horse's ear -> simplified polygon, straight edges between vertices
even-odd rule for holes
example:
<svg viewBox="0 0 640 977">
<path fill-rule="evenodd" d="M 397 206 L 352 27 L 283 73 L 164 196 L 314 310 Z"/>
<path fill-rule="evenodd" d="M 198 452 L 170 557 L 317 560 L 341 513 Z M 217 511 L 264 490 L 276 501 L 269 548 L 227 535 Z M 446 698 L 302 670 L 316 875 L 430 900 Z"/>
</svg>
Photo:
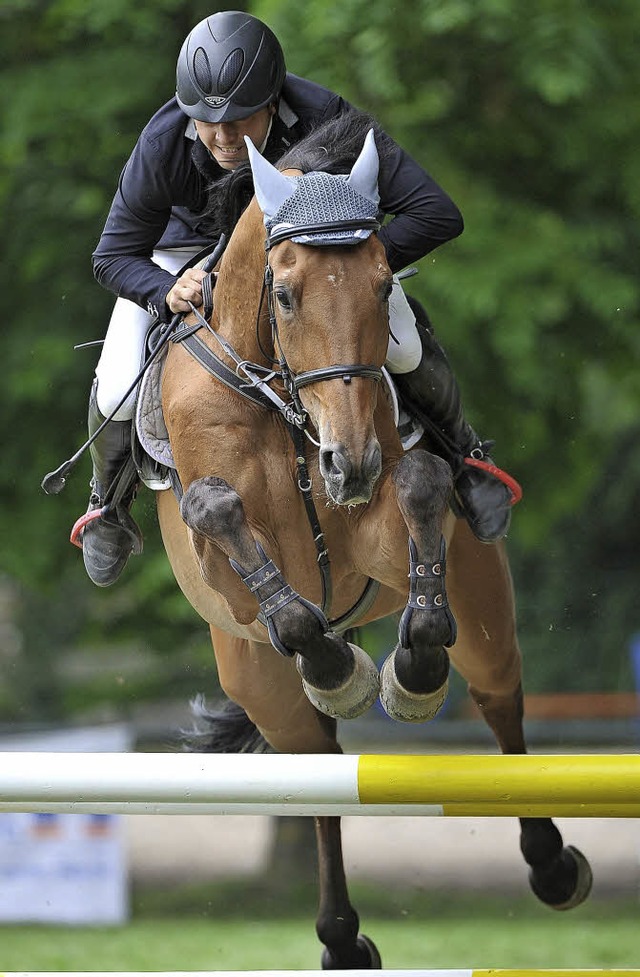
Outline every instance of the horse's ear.
<svg viewBox="0 0 640 977">
<path fill-rule="evenodd" d="M 255 194 L 266 220 L 275 216 L 283 204 L 293 193 L 295 189 L 295 184 L 293 180 L 285 176 L 258 152 L 249 137 L 245 135 L 244 139 L 247 146 L 250 164 L 252 170 Z"/>
<path fill-rule="evenodd" d="M 354 165 L 347 181 L 351 187 L 363 196 L 377 204 L 379 203 L 378 179 L 379 171 L 379 158 L 376 146 L 373 129 L 369 129 L 364 144 L 359 156 Z"/>
</svg>

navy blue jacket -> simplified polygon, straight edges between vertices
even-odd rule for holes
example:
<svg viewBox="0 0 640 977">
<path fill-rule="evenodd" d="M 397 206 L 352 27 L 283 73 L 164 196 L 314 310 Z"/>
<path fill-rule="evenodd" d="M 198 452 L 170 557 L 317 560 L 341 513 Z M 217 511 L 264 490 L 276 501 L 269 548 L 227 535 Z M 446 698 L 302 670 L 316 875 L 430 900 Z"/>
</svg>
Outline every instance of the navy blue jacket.
<svg viewBox="0 0 640 977">
<path fill-rule="evenodd" d="M 165 299 L 176 278 L 151 261 L 153 250 L 205 246 L 212 242 L 204 234 L 200 222 L 207 200 L 207 187 L 225 174 L 198 138 L 193 121 L 182 112 L 174 98 L 151 117 L 122 172 L 107 220 L 93 257 L 94 275 L 103 286 L 133 301 L 166 322 L 172 317 Z M 440 187 L 410 156 L 398 146 L 380 176 L 381 212 L 394 216 L 379 232 L 391 269 L 395 272 L 460 234 L 464 226 L 458 209 Z M 352 109 L 340 96 L 310 81 L 288 73 L 283 89 L 278 113 L 274 119 L 265 153 L 273 160 L 323 122 Z"/>
</svg>

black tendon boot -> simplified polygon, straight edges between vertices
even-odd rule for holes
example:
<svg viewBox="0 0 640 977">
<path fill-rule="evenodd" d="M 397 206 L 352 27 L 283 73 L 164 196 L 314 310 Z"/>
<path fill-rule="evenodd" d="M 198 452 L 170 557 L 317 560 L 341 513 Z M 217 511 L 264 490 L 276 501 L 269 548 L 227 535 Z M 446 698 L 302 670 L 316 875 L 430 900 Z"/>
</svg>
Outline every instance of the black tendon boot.
<svg viewBox="0 0 640 977">
<path fill-rule="evenodd" d="M 449 462 L 453 471 L 455 501 L 476 537 L 483 542 L 491 543 L 500 539 L 507 533 L 510 522 L 512 493 L 502 481 L 486 470 L 465 464 L 464 459 L 469 457 L 492 464 L 487 454 L 494 442 L 482 442 L 464 418 L 459 389 L 444 352 L 429 329 L 418 320 L 417 325 L 423 348 L 422 360 L 414 371 L 403 374 L 394 374 L 394 380 L 406 406 L 424 426 L 434 445 L 434 450 Z M 420 312 L 412 303 L 415 312 Z"/>
<path fill-rule="evenodd" d="M 142 534 L 128 511 L 137 491 L 138 479 L 131 457 L 131 421 L 111 421 L 90 448 L 93 464 L 92 490 L 89 503 L 88 516 L 105 508 L 103 514 L 86 522 L 81 536 L 84 564 L 89 577 L 98 586 L 105 587 L 114 583 L 124 568 L 130 555 L 142 552 Z M 97 405 L 97 381 L 93 382 L 89 404 L 89 434 L 93 434 L 105 419 Z M 114 481 L 122 471 L 123 479 L 115 488 Z"/>
</svg>

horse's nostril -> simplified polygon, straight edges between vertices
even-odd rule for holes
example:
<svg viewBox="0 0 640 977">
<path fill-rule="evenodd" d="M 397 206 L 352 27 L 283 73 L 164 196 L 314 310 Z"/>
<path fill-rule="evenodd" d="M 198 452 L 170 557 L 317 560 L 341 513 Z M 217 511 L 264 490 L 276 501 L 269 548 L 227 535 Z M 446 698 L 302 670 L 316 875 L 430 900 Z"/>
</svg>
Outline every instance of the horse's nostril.
<svg viewBox="0 0 640 977">
<path fill-rule="evenodd" d="M 335 452 L 329 448 L 322 451 L 322 466 L 326 475 L 337 477 L 341 475 L 341 468 L 336 463 Z"/>
</svg>

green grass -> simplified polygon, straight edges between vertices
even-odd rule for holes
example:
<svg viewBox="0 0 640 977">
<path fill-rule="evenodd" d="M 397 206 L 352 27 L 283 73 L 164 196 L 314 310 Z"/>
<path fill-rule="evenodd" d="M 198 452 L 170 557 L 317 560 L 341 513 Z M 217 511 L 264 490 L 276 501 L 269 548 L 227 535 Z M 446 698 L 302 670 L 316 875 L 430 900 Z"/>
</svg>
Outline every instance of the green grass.
<svg viewBox="0 0 640 977">
<path fill-rule="evenodd" d="M 317 969 L 321 949 L 314 932 L 315 892 L 309 890 L 280 897 L 263 893 L 258 885 L 230 885 L 134 895 L 133 922 L 121 928 L 60 928 L 37 926 L 0 926 L 0 969 L 9 970 L 178 970 Z M 554 913 L 528 898 L 523 900 L 465 895 L 438 896 L 353 885 L 351 894 L 360 914 L 363 931 L 376 942 L 386 968 L 615 968 L 640 966 L 640 903 L 636 900 L 591 902 L 570 913 Z"/>
</svg>

